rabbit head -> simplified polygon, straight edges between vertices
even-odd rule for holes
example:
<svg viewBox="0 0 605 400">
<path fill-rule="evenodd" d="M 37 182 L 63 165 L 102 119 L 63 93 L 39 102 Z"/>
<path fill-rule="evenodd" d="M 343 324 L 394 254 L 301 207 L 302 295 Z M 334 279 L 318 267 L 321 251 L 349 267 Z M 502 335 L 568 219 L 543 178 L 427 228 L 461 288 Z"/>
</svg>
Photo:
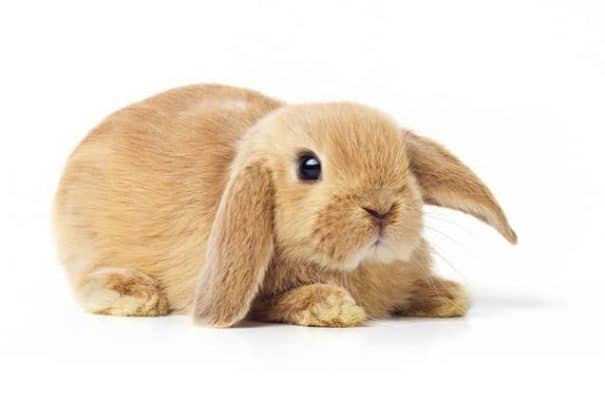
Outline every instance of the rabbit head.
<svg viewBox="0 0 605 400">
<path fill-rule="evenodd" d="M 209 237 L 207 259 L 197 287 L 195 313 L 198 320 L 217 326 L 230 326 L 244 317 L 272 259 L 281 260 L 285 266 L 299 263 L 312 264 L 329 270 L 350 271 L 366 261 L 387 263 L 397 260 L 407 260 L 421 241 L 422 206 L 426 203 L 462 210 L 490 224 L 512 242 L 517 240 L 502 211 L 487 187 L 465 166 L 439 144 L 401 129 L 392 119 L 375 110 L 351 103 L 333 103 L 283 106 L 262 119 L 242 137 Z"/>
</svg>

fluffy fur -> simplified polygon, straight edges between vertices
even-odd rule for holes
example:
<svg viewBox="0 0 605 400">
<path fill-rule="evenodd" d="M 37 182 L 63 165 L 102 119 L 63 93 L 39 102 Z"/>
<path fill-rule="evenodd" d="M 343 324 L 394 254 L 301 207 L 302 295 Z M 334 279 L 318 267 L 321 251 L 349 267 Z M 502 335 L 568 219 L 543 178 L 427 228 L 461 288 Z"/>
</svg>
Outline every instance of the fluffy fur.
<svg viewBox="0 0 605 400">
<path fill-rule="evenodd" d="M 160 315 L 172 312 L 190 312 L 198 322 L 225 328 L 247 318 L 312 326 L 354 326 L 368 319 L 398 314 L 435 317 L 463 316 L 470 302 L 460 285 L 432 276 L 429 248 L 421 237 L 423 203 L 459 209 L 489 223 L 513 244 L 517 239 L 491 192 L 473 173 L 441 145 L 402 129 L 386 115 L 367 107 L 349 103 L 289 105 L 249 90 L 213 85 L 199 85 L 171 90 L 116 112 L 94 129 L 70 157 L 55 200 L 55 223 L 60 255 L 80 302 L 87 311 L 117 315 Z M 306 150 L 316 153 L 322 162 L 322 179 L 316 183 L 302 182 L 297 178 L 297 157 Z M 380 224 L 365 208 L 386 215 Z"/>
</svg>

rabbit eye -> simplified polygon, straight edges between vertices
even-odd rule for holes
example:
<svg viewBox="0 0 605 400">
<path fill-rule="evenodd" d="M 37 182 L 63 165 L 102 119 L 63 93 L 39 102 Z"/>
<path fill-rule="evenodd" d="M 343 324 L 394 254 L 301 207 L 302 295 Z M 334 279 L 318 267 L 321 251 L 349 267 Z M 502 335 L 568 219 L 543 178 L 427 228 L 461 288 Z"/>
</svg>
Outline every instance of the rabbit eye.
<svg viewBox="0 0 605 400">
<path fill-rule="evenodd" d="M 307 181 L 316 181 L 320 179 L 321 173 L 321 164 L 318 158 L 313 154 L 304 154 L 299 157 L 298 162 L 298 175 L 300 180 Z"/>
</svg>

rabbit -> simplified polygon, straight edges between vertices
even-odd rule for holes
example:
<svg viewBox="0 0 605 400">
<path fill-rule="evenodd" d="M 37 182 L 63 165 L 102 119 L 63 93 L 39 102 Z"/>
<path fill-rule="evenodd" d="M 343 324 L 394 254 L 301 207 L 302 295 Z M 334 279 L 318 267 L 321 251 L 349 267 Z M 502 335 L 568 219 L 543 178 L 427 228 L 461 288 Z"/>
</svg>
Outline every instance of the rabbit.
<svg viewBox="0 0 605 400">
<path fill-rule="evenodd" d="M 78 301 L 87 312 L 123 316 L 158 316 L 172 313 L 189 314 L 199 323 L 215 327 L 231 327 L 245 319 L 311 326 L 342 327 L 363 325 L 367 320 L 392 316 L 441 317 L 463 316 L 469 308 L 469 297 L 461 285 L 434 275 L 429 244 L 422 238 L 423 205 L 429 204 L 463 211 L 489 224 L 514 245 L 518 239 L 495 198 L 482 181 L 442 145 L 399 126 L 392 118 L 370 107 L 348 102 L 288 104 L 251 90 L 218 85 L 195 85 L 170 90 L 115 112 L 93 129 L 69 158 L 56 195 L 54 215 L 58 252 Z"/>
</svg>

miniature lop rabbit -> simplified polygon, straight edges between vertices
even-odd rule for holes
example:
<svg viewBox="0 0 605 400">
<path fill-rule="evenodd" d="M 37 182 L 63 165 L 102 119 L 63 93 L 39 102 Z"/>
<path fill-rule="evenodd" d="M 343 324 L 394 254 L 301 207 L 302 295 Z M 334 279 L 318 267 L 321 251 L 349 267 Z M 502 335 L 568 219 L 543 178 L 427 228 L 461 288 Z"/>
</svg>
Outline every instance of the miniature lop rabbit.
<svg viewBox="0 0 605 400">
<path fill-rule="evenodd" d="M 195 320 L 216 327 L 230 327 L 245 318 L 313 326 L 355 326 L 368 319 L 397 315 L 448 317 L 464 315 L 470 303 L 461 285 L 432 275 L 430 250 L 421 236 L 423 203 L 461 210 L 491 225 L 513 244 L 517 241 L 515 234 L 491 192 L 474 173 L 441 145 L 401 128 L 391 118 L 371 108 L 351 103 L 286 104 L 249 90 L 216 85 L 197 85 L 168 91 L 115 112 L 91 132 L 70 157 L 55 200 L 55 222 L 59 253 L 83 309 L 95 313 L 129 316 L 155 316 L 173 312 L 192 313 Z"/>
</svg>

